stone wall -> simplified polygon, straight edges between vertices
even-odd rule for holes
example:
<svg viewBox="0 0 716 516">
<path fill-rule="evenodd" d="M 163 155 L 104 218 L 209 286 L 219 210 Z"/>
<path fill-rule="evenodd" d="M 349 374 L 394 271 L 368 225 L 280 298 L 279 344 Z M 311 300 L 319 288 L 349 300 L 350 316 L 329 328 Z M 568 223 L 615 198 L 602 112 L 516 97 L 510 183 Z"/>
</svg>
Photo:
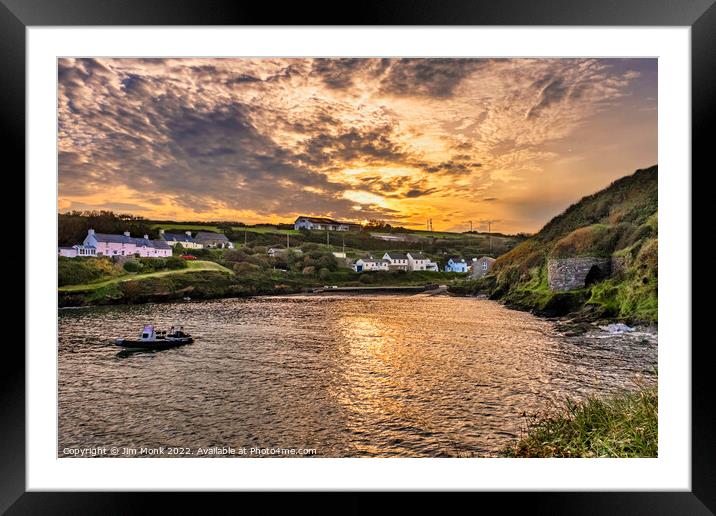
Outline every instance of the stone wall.
<svg viewBox="0 0 716 516">
<path fill-rule="evenodd" d="M 589 272 L 594 265 L 598 266 L 604 278 L 611 274 L 611 258 L 591 257 L 578 257 L 576 258 L 549 259 L 547 264 L 548 270 L 548 284 L 551 291 L 566 291 L 579 289 L 585 287 L 585 281 Z"/>
</svg>

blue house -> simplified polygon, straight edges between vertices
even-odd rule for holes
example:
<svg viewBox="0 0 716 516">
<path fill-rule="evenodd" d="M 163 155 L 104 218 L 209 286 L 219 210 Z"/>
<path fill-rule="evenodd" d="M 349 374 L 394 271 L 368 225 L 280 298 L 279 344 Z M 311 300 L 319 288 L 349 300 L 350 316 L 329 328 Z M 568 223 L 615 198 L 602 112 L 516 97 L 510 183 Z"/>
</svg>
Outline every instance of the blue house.
<svg viewBox="0 0 716 516">
<path fill-rule="evenodd" d="M 464 259 L 454 257 L 450 257 L 448 261 L 444 268 L 445 272 L 455 272 L 464 273 L 468 272 L 468 265 Z"/>
</svg>

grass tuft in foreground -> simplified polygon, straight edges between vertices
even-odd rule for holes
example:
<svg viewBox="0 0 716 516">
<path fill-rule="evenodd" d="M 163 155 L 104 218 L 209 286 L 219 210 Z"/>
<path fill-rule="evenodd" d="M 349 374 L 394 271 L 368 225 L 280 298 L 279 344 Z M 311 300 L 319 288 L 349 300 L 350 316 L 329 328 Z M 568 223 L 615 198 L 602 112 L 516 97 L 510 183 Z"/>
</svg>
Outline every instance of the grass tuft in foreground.
<svg viewBox="0 0 716 516">
<path fill-rule="evenodd" d="M 507 457 L 610 457 L 614 458 L 635 457 L 657 457 L 658 449 L 658 402 L 657 389 L 653 387 L 619 394 L 606 398 L 590 398 L 581 403 L 568 402 L 563 413 L 543 419 L 534 419 L 528 422 L 527 435 L 515 443 L 502 450 L 501 455 Z"/>
</svg>

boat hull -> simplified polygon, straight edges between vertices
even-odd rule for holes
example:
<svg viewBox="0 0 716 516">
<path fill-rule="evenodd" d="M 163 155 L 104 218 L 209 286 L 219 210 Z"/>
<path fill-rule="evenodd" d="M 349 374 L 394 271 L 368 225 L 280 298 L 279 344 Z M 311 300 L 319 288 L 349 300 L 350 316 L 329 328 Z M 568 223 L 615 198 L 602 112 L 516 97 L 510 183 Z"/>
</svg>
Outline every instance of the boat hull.
<svg viewBox="0 0 716 516">
<path fill-rule="evenodd" d="M 146 341 L 127 339 L 118 339 L 115 341 L 115 345 L 128 349 L 153 350 L 167 349 L 181 346 L 195 342 L 190 336 L 186 338 L 164 339 L 150 340 Z"/>
</svg>

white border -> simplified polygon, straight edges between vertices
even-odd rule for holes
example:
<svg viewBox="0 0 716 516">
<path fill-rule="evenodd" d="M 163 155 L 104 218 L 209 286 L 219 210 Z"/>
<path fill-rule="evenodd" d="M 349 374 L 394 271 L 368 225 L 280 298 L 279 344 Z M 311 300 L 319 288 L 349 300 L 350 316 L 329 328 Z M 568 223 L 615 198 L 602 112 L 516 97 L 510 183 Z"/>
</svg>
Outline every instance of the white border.
<svg viewBox="0 0 716 516">
<path fill-rule="evenodd" d="M 660 233 L 659 260 L 662 271 L 675 271 L 660 277 L 659 416 L 659 459 L 293 459 L 240 460 L 192 459 L 57 459 L 56 337 L 56 253 L 28 248 L 27 313 L 27 490 L 131 490 L 334 489 L 364 489 L 597 490 L 690 490 L 690 246 L 690 28 L 681 28 L 328 28 L 73 28 L 33 27 L 27 31 L 27 121 L 27 235 L 51 234 L 56 222 L 56 56 L 401 56 L 544 56 L 659 57 L 659 229 Z"/>
</svg>

